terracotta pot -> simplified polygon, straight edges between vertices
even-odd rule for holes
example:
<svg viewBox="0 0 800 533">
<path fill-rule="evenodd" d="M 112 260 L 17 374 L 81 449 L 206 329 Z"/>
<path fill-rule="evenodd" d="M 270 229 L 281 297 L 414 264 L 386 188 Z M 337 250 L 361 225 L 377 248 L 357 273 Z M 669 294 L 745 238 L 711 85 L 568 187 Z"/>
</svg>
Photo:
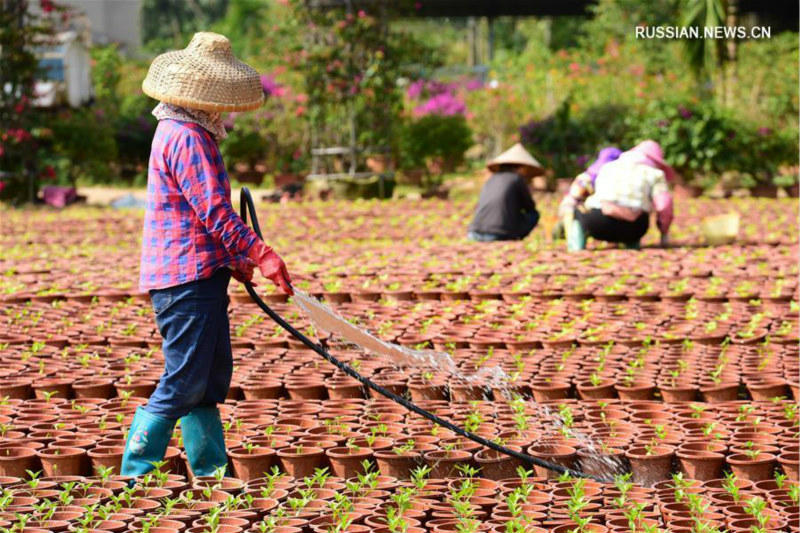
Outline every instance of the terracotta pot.
<svg viewBox="0 0 800 533">
<path fill-rule="evenodd" d="M 610 378 L 606 378 L 601 380 L 596 384 L 594 384 L 589 380 L 578 383 L 576 387 L 579 397 L 583 400 L 616 398 L 615 380 Z"/>
<path fill-rule="evenodd" d="M 36 451 L 36 453 L 40 460 L 44 471 L 44 475 L 48 477 L 56 476 L 69 475 L 81 476 L 88 474 L 89 461 L 86 450 L 79 448 L 68 448 L 59 447 L 55 448 L 44 448 Z"/>
<path fill-rule="evenodd" d="M 458 466 L 470 463 L 472 458 L 472 453 L 462 450 L 450 449 L 452 450 L 438 450 L 426 452 L 424 456 L 425 461 L 431 469 L 429 477 L 433 479 L 458 478 L 460 474 Z"/>
<path fill-rule="evenodd" d="M 334 447 L 327 449 L 325 453 L 331 465 L 332 472 L 336 476 L 347 479 L 366 472 L 362 464 L 365 461 L 370 461 L 373 457 L 373 450 L 366 448 L 351 448 L 346 446 L 344 447 Z"/>
<path fill-rule="evenodd" d="M 235 476 L 245 482 L 265 476 L 277 462 L 277 458 L 275 450 L 271 448 L 258 446 L 248 451 L 245 447 L 232 448 L 228 450 L 228 454 L 231 460 Z"/>
<path fill-rule="evenodd" d="M 589 523 L 584 526 L 583 531 L 590 533 L 604 533 L 608 532 L 608 528 L 603 525 L 595 523 Z M 571 533 L 576 529 L 577 525 L 574 523 L 567 523 L 556 526 L 552 529 L 553 533 Z"/>
<path fill-rule="evenodd" d="M 568 398 L 572 387 L 570 383 L 566 382 L 554 381 L 546 382 L 542 380 L 539 381 L 531 382 L 530 386 L 535 402 L 543 402 L 552 400 L 556 400 Z"/>
<path fill-rule="evenodd" d="M 688 402 L 696 400 L 699 391 L 698 387 L 692 384 L 680 384 L 670 385 L 662 384 L 658 387 L 663 400 L 667 403 L 675 403 Z"/>
<path fill-rule="evenodd" d="M 653 399 L 656 391 L 656 386 L 650 382 L 634 382 L 630 384 L 625 384 L 618 381 L 615 387 L 620 399 L 627 400 L 649 400 Z"/>
<path fill-rule="evenodd" d="M 99 398 L 108 399 L 115 395 L 115 390 L 112 379 L 106 379 L 88 378 L 76 381 L 71 385 L 76 398 L 80 399 L 87 398 Z"/>
<path fill-rule="evenodd" d="M 317 468 L 325 467 L 327 464 L 324 449 L 316 447 L 304 447 L 300 450 L 293 446 L 278 451 L 277 454 L 283 470 L 296 479 L 301 479 L 308 476 L 312 476 Z"/>
<path fill-rule="evenodd" d="M 778 457 L 778 461 L 785 475 L 791 480 L 796 482 L 799 481 L 798 474 L 798 470 L 800 467 L 800 453 L 796 452 L 783 451 Z"/>
<path fill-rule="evenodd" d="M 689 479 L 693 479 L 704 481 L 721 478 L 725 461 L 725 455 L 709 451 L 692 450 L 683 448 L 679 448 L 676 453 L 681 471 Z"/>
<path fill-rule="evenodd" d="M 751 458 L 744 454 L 734 454 L 727 457 L 727 462 L 733 472 L 737 477 L 751 481 L 759 481 L 772 478 L 777 461 L 777 457 L 770 453 L 760 453 L 755 458 Z"/>
<path fill-rule="evenodd" d="M 419 451 L 412 451 L 401 453 L 397 453 L 392 449 L 387 451 L 376 451 L 374 454 L 381 474 L 399 479 L 409 479 L 411 476 L 411 471 L 421 465 L 423 457 Z"/>
<path fill-rule="evenodd" d="M 730 382 L 729 383 L 711 384 L 701 385 L 699 390 L 704 401 L 711 403 L 716 403 L 732 401 L 738 398 L 739 384 Z"/>
<path fill-rule="evenodd" d="M 577 459 L 577 454 L 576 449 L 570 446 L 552 443 L 545 443 L 541 444 L 534 444 L 527 449 L 527 454 L 544 460 L 574 470 Z M 559 477 L 559 473 L 538 465 L 534 465 L 534 471 L 537 476 L 544 477 L 548 479 L 555 479 Z"/>
<path fill-rule="evenodd" d="M 260 399 L 276 399 L 282 397 L 284 391 L 282 383 L 277 380 L 262 380 L 264 381 L 242 383 L 241 387 L 245 400 Z"/>
<path fill-rule="evenodd" d="M 90 459 L 93 471 L 97 471 L 99 467 L 109 468 L 113 468 L 113 472 L 119 473 L 121 470 L 122 457 L 124 452 L 124 446 L 98 446 L 88 451 L 88 455 Z"/>
<path fill-rule="evenodd" d="M 674 448 L 670 446 L 655 445 L 651 448 L 650 452 L 643 446 L 635 446 L 631 448 L 626 452 L 626 457 L 630 460 L 634 482 L 646 486 L 651 486 L 657 482 L 668 478 L 672 470 L 672 463 L 675 452 Z"/>
<path fill-rule="evenodd" d="M 40 470 L 40 463 L 36 453 L 35 449 L 24 447 L 7 447 L 5 448 L 0 448 L 0 476 L 6 476 L 20 478 L 27 478 L 27 471 L 35 472 Z"/>
</svg>

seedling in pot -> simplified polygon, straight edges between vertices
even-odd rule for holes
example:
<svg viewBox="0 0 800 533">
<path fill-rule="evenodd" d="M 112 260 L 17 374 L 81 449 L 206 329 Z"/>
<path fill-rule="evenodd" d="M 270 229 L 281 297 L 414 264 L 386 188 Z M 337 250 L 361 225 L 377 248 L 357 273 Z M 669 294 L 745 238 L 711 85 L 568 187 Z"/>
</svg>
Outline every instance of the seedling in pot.
<svg viewBox="0 0 800 533">
<path fill-rule="evenodd" d="M 571 408 L 565 404 L 558 404 L 558 414 L 560 421 L 560 425 L 559 430 L 562 435 L 569 438 L 573 436 L 572 429 L 574 423 L 574 419 Z"/>
<path fill-rule="evenodd" d="M 729 473 L 725 473 L 725 478 L 723 482 L 723 487 L 733 498 L 734 502 L 738 503 L 740 500 L 740 492 L 739 488 L 736 484 L 737 479 L 736 475 L 731 472 Z"/>
<path fill-rule="evenodd" d="M 395 454 L 400 455 L 408 454 L 413 449 L 415 444 L 413 439 L 408 439 L 405 444 L 398 446 L 393 447 L 392 449 Z"/>
<path fill-rule="evenodd" d="M 357 478 L 360 484 L 364 487 L 370 490 L 375 490 L 377 487 L 379 473 L 374 468 L 373 463 L 366 459 L 361 462 L 363 473 L 358 473 Z"/>
<path fill-rule="evenodd" d="M 422 465 L 415 468 L 411 471 L 411 481 L 414 486 L 416 491 L 422 491 L 426 486 L 428 482 L 428 476 L 432 470 L 431 466 L 426 465 Z"/>
<path fill-rule="evenodd" d="M 386 525 L 391 533 L 405 533 L 408 527 L 408 523 L 404 518 L 402 513 L 399 509 L 399 507 L 387 507 L 385 516 L 386 520 Z"/>
<path fill-rule="evenodd" d="M 304 478 L 304 482 L 308 488 L 323 488 L 327 482 L 330 476 L 327 466 L 322 468 L 316 468 L 314 472 L 313 476 Z"/>
<path fill-rule="evenodd" d="M 764 513 L 766 506 L 766 500 L 756 496 L 745 501 L 745 511 L 749 514 L 753 516 L 759 525 L 751 528 L 752 533 L 767 533 L 766 525 L 769 520 L 769 516 Z"/>
<path fill-rule="evenodd" d="M 746 449 L 748 450 L 744 450 L 744 454 L 752 461 L 757 459 L 761 452 L 760 450 L 754 449 Z"/>
<path fill-rule="evenodd" d="M 620 509 L 625 508 L 628 502 L 628 494 L 633 487 L 633 484 L 630 480 L 633 474 L 629 473 L 616 475 L 614 479 L 614 485 L 620 494 L 614 498 L 614 504 Z"/>
<path fill-rule="evenodd" d="M 791 499 L 794 505 L 798 505 L 800 502 L 800 484 L 794 483 L 790 485 L 788 492 Z"/>
<path fill-rule="evenodd" d="M 673 487 L 673 491 L 675 498 L 676 502 L 682 502 L 686 497 L 686 489 L 692 485 L 685 478 L 684 480 L 683 473 L 677 473 L 672 475 Z"/>
</svg>

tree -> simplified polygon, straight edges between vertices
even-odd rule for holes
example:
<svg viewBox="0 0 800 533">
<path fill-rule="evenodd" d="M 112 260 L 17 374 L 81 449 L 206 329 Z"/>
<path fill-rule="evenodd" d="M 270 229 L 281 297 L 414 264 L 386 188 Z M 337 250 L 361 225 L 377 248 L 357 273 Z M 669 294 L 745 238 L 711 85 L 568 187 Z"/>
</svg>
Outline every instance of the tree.
<svg viewBox="0 0 800 533">
<path fill-rule="evenodd" d="M 38 144 L 37 136 L 44 133 L 40 130 L 34 130 L 33 126 L 37 123 L 36 116 L 41 113 L 31 106 L 34 94 L 34 86 L 38 69 L 38 60 L 33 50 L 35 46 L 45 43 L 54 34 L 48 14 L 59 9 L 50 1 L 42 1 L 42 15 L 34 14 L 27 0 L 0 0 L 0 198 L 15 203 L 35 198 L 38 182 L 36 165 Z"/>
<path fill-rule="evenodd" d="M 228 6 L 229 0 L 145 0 L 142 5 L 142 35 L 145 46 L 156 51 L 173 48 L 181 48 L 194 32 L 206 30 L 225 16 Z"/>
<path fill-rule="evenodd" d="M 735 39 L 703 39 L 687 39 L 684 44 L 689 65 L 701 83 L 710 83 L 716 71 L 721 68 L 720 85 L 718 94 L 723 104 L 728 105 L 732 102 L 736 81 L 736 66 L 737 44 Z M 736 26 L 738 17 L 738 0 L 687 0 L 681 18 L 681 23 L 685 26 L 705 27 Z"/>
</svg>

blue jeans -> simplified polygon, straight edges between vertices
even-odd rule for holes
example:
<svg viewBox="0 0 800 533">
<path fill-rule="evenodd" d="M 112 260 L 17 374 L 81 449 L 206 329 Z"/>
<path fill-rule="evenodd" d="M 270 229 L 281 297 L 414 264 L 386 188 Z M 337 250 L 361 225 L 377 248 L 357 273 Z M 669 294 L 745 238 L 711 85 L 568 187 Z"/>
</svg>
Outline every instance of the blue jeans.
<svg viewBox="0 0 800 533">
<path fill-rule="evenodd" d="M 232 377 L 232 356 L 227 308 L 228 302 L 227 289 L 231 274 L 229 269 L 221 268 L 210 278 L 163 289 L 150 291 L 151 302 L 156 316 L 156 323 L 163 340 L 162 346 L 165 362 L 165 368 L 157 387 L 144 408 L 150 413 L 169 419 L 180 419 L 197 406 L 214 406 L 225 401 Z"/>
<path fill-rule="evenodd" d="M 467 235 L 468 239 L 472 241 L 481 242 L 492 242 L 506 239 L 499 235 L 470 231 Z"/>
</svg>

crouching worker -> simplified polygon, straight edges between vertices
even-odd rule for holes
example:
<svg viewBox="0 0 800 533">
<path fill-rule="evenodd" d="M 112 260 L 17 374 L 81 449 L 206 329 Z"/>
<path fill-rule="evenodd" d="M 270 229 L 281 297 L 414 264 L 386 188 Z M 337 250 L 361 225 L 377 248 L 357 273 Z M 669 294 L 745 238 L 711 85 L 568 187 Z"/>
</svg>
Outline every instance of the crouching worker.
<svg viewBox="0 0 800 533">
<path fill-rule="evenodd" d="M 674 175 L 674 170 L 664 162 L 662 150 L 657 142 L 648 139 L 620 155 L 617 160 L 606 164 L 601 168 L 596 179 L 593 194 L 587 198 L 584 204 L 577 207 L 574 213 L 575 218 L 567 230 L 567 240 L 568 250 L 584 250 L 588 236 L 601 240 L 620 244 L 632 249 L 638 249 L 642 238 L 648 230 L 650 213 L 655 211 L 662 245 L 667 245 L 669 228 L 673 219 L 673 202 L 668 186 Z"/>
<path fill-rule="evenodd" d="M 185 451 L 194 476 L 210 475 L 228 463 L 218 405 L 226 399 L 232 373 L 232 354 L 229 330 L 227 286 L 232 275 L 238 281 L 251 280 L 254 267 L 288 294 L 293 293 L 284 261 L 239 218 L 231 203 L 230 183 L 216 143 L 226 135 L 219 112 L 253 110 L 262 104 L 263 94 L 257 72 L 233 57 L 228 39 L 213 33 L 197 33 L 186 49 L 165 53 L 155 58 L 143 83 L 143 92 L 160 101 L 153 113 L 159 120 L 153 141 L 148 170 L 148 186 L 141 259 L 140 289 L 149 291 L 157 326 L 163 339 L 164 373 L 146 405 L 138 408 L 129 430 L 120 474 L 137 477 L 153 469 L 152 462 L 161 461 L 179 419 Z"/>
<path fill-rule="evenodd" d="M 539 215 L 530 191 L 530 182 L 533 177 L 540 174 L 543 170 L 540 164 L 518 142 L 510 149 L 489 162 L 487 167 L 493 173 L 482 188 L 474 217 L 469 227 L 468 238 L 474 241 L 495 241 L 524 239 L 538 223 Z"/>
<path fill-rule="evenodd" d="M 606 164 L 617 159 L 622 151 L 614 146 L 604 148 L 598 153 L 597 158 L 588 168 L 574 179 L 567 194 L 563 198 L 558 209 L 558 223 L 554 226 L 552 235 L 554 240 L 563 238 L 573 219 L 575 209 L 585 201 L 594 191 L 594 184 L 600 169 Z"/>
</svg>

